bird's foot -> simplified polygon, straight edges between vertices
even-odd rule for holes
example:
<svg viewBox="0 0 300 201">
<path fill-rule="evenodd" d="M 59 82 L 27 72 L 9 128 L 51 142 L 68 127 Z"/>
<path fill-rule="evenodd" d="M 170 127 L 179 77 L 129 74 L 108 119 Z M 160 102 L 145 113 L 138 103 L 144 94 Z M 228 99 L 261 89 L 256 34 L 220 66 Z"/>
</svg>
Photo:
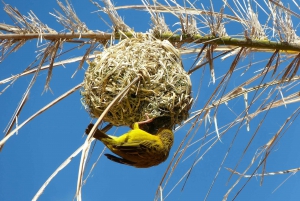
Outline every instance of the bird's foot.
<svg viewBox="0 0 300 201">
<path fill-rule="evenodd" d="M 154 119 L 153 117 L 151 120 L 146 112 L 145 117 L 146 115 L 146 120 L 140 122 L 136 122 L 139 124 L 137 125 L 149 123 L 153 121 Z"/>
<path fill-rule="evenodd" d="M 139 129 L 139 125 L 149 123 L 153 121 L 154 119 L 153 117 L 151 120 L 146 112 L 145 117 L 146 115 L 146 120 L 138 122 L 133 123 L 130 127 L 132 129 Z"/>
</svg>

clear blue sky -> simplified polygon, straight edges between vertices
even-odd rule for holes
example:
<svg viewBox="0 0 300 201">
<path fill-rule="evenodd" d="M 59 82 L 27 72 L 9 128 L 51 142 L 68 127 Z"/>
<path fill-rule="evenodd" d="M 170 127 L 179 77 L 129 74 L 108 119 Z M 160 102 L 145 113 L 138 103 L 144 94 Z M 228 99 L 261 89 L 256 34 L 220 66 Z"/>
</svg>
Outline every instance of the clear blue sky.
<svg viewBox="0 0 300 201">
<path fill-rule="evenodd" d="M 9 139 L 0 155 L 0 201 L 25 200 L 31 200 L 40 187 L 62 162 L 72 154 L 85 140 L 84 131 L 91 119 L 81 104 L 79 91 L 77 91 L 23 127 L 18 134 Z M 173 155 L 189 128 L 190 123 L 175 133 L 175 142 L 168 160 L 164 163 L 158 166 L 146 169 L 139 169 L 111 162 L 104 157 L 100 159 L 82 190 L 82 197 L 84 201 L 102 200 L 129 201 L 148 201 L 153 200 L 158 185 Z M 186 201 L 203 200 L 237 129 L 233 128 L 210 151 L 195 167 L 183 191 L 181 191 L 183 182 L 170 194 L 166 200 L 175 201 Z M 70 78 L 79 64 L 70 64 L 54 69 L 50 86 L 53 92 L 42 93 L 48 71 L 41 72 L 30 94 L 29 99 L 19 118 L 20 123 L 44 106 L 83 80 L 84 70 L 80 70 L 75 77 Z M 265 177 L 263 186 L 259 186 L 260 178 L 253 178 L 235 200 L 269 200 L 276 201 L 300 199 L 300 181 L 298 173 L 284 183 L 279 189 L 272 193 L 289 175 L 280 175 L 269 177 Z M 237 178 L 235 175 L 226 186 L 229 173 L 224 167 L 234 168 L 248 142 L 264 114 L 261 114 L 250 122 L 251 131 L 247 132 L 245 127 L 242 128 L 209 196 L 208 200 L 220 200 Z M 270 172 L 300 167 L 298 150 L 300 125 L 296 122 L 283 137 L 269 158 L 266 169 Z M 80 156 L 76 156 L 72 162 L 53 179 L 39 199 L 45 201 L 59 201 L 72 200 L 75 194 Z M 271 111 L 246 154 L 238 169 L 241 173 L 247 166 L 258 148 L 266 143 L 280 127 L 284 121 L 300 104 L 296 103 Z M 31 75 L 20 78 L 0 96 L 0 126 L 2 132 L 5 128 L 17 105 L 31 79 Z M 23 71 L 34 59 L 37 41 L 30 41 L 16 53 L 12 53 L 4 62 L 0 63 L 0 80 Z M 24 14 L 32 10 L 42 22 L 57 30 L 63 29 L 49 13 L 60 9 L 54 0 L 43 1 L 31 0 L 24 2 L 10 0 L 6 2 Z M 109 27 L 105 25 L 93 11 L 98 10 L 88 1 L 73 1 L 72 4 L 81 20 L 92 30 L 109 31 Z M 120 15 L 124 17 L 126 23 L 137 31 L 147 31 L 150 27 L 149 13 L 140 11 L 127 11 L 121 10 Z M 198 156 L 194 155 L 184 162 L 180 162 L 164 191 L 164 197 L 170 191 L 188 169 L 195 159 L 201 155 L 208 147 L 206 146 Z M 195 104 L 194 111 L 203 107 L 216 85 L 209 84 L 210 80 L 208 68 L 206 68 L 199 99 Z M 229 85 L 231 89 L 254 75 L 254 71 L 261 69 L 264 65 L 256 65 L 243 76 L 240 76 L 243 70 L 236 72 Z M 223 105 L 218 113 L 219 127 L 230 121 L 236 115 Z M 219 60 L 215 62 L 216 77 L 223 75 L 227 70 L 233 58 L 221 62 Z M 85 177 L 104 147 L 101 143 L 97 142 L 90 160 L 87 166 Z M 229 103 L 229 107 L 238 113 L 244 109 L 242 97 Z M 192 75 L 193 87 L 193 95 L 196 96 L 199 79 L 202 75 L 202 69 Z M 81 55 L 85 51 L 86 47 L 79 50 L 72 52 L 60 58 L 61 60 Z M 189 69 L 193 61 L 194 55 L 183 56 L 185 69 Z M 12 22 L 4 11 L 0 11 L 0 22 L 11 24 Z M 247 179 L 243 179 L 228 197 L 230 201 Z M 200 146 L 201 142 L 188 149 L 183 158 L 185 158 Z M 202 137 L 205 129 L 203 125 L 199 130 L 193 141 Z M 255 61 L 264 58 L 271 54 L 254 54 Z M 123 134 L 128 128 L 121 128 L 116 129 L 116 135 Z M 238 34 L 243 32 L 232 29 L 227 32 Z M 172 26 L 173 20 L 166 17 L 168 25 Z M 116 6 L 126 4 L 120 0 L 115 2 Z M 129 1 L 133 4 L 141 4 L 140 0 Z M 239 64 L 250 63 L 247 58 Z M 215 1 L 217 9 L 221 1 Z M 293 18 L 295 25 L 300 20 Z M 0 85 L 1 92 L 6 85 Z M 86 63 L 83 68 L 88 68 Z M 250 173 L 255 169 L 251 168 Z M 104 152 L 109 153 L 109 149 Z"/>
</svg>

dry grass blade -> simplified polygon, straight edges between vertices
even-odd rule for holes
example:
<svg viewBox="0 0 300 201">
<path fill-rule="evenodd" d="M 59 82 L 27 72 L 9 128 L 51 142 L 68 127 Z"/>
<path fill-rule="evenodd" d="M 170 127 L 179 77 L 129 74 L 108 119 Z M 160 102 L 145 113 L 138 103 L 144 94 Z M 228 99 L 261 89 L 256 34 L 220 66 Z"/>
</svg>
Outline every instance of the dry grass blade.
<svg viewBox="0 0 300 201">
<path fill-rule="evenodd" d="M 199 34 L 198 27 L 197 29 L 197 24 L 195 18 L 191 15 L 186 14 L 184 17 L 184 15 L 180 15 L 179 18 L 181 26 L 181 33 L 187 35 L 193 36 L 194 35 Z"/>
<path fill-rule="evenodd" d="M 244 54 L 245 51 L 246 53 L 246 49 L 242 47 L 241 49 L 240 47 L 240 49 L 231 65 L 229 71 L 228 71 L 230 74 L 231 75 L 234 71 L 243 54 Z"/>
<path fill-rule="evenodd" d="M 0 80 L 0 85 L 3 84 L 10 82 L 14 82 L 17 79 L 23 76 L 25 76 L 34 73 L 39 69 L 37 68 L 33 68 L 35 69 L 27 69 L 23 71 L 24 72 L 12 76 L 4 79 L 2 80 Z M 62 65 L 73 63 L 78 61 L 82 61 L 83 57 L 84 56 L 77 56 L 79 57 L 75 57 L 68 59 L 53 63 L 53 67 L 55 67 L 64 66 Z M 41 67 L 40 70 L 41 71 L 49 69 L 50 66 L 49 65 L 45 65 Z M 88 55 L 89 58 L 95 58 L 95 55 Z M 1 96 L 1 92 L 0 94 Z"/>
<path fill-rule="evenodd" d="M 1 96 L 9 87 L 13 85 L 16 80 L 15 78 L 14 80 L 13 80 L 5 87 L 4 88 L 0 93 Z"/>
<path fill-rule="evenodd" d="M 263 147 L 265 152 L 265 155 L 262 160 L 255 169 L 254 171 L 245 183 L 235 195 L 233 199 L 234 201 L 235 199 L 243 189 L 249 181 L 255 174 L 255 173 L 262 164 L 266 163 L 267 158 L 276 144 L 278 143 L 278 141 L 287 130 L 290 126 L 300 114 L 300 108 L 298 107 L 293 113 L 290 117 L 288 117 L 284 123 L 270 141 Z M 236 181 L 223 197 L 223 200 L 227 200 L 227 198 L 229 194 L 237 184 L 239 182 L 254 163 L 257 159 L 260 154 L 262 154 L 262 152 L 258 155 L 253 157 L 253 159 L 250 164 L 246 169 L 239 177 Z M 262 179 L 264 175 L 264 171 L 262 174 Z M 234 170 L 233 169 L 232 174 L 236 171 Z M 284 127 L 286 130 L 283 131 Z M 280 133 L 282 135 L 279 137 Z"/>
<path fill-rule="evenodd" d="M 265 155 L 263 163 L 262 174 L 263 175 L 264 175 L 266 166 L 267 158 L 271 152 L 271 151 L 275 146 L 283 135 L 285 134 L 287 130 L 290 126 L 293 123 L 300 113 L 300 108 L 299 108 L 289 117 L 288 117 L 284 123 L 275 135 L 269 141 L 263 148 L 265 151 Z M 264 176 L 261 177 L 260 185 L 262 185 Z M 284 130 L 283 130 L 284 128 L 286 129 Z M 289 122 L 289 126 L 288 124 Z M 286 128 L 284 127 L 288 127 Z"/>
<path fill-rule="evenodd" d="M 220 99 L 213 102 L 212 105 L 207 108 L 205 108 L 206 110 L 210 109 L 215 106 L 218 105 L 222 104 L 239 96 L 244 95 L 253 91 L 255 91 L 259 89 L 263 89 L 271 86 L 281 84 L 286 82 L 287 83 L 291 81 L 296 81 L 300 80 L 300 76 L 296 76 L 292 78 L 294 79 L 277 80 L 273 80 L 273 81 L 258 85 L 247 89 L 248 88 L 241 88 L 241 86 L 234 90 L 236 91 L 232 91 L 225 95 Z M 259 77 L 255 77 L 256 79 Z"/>
<path fill-rule="evenodd" d="M 291 103 L 295 103 L 300 101 L 300 93 L 299 91 L 297 92 L 292 94 L 288 96 L 281 99 L 282 100 L 275 101 L 265 106 L 266 107 L 261 108 L 261 110 L 265 110 L 271 107 L 273 108 L 278 107 L 284 105 L 290 104 Z"/>
<path fill-rule="evenodd" d="M 52 71 L 53 69 L 54 63 L 58 49 L 60 46 L 61 42 L 60 41 L 56 41 L 53 43 L 56 43 L 52 46 L 52 50 L 50 50 L 50 62 L 49 66 L 48 73 L 46 80 L 46 83 L 44 89 L 46 92 L 49 88 L 49 86 L 52 75 Z"/>
<path fill-rule="evenodd" d="M 75 157 L 82 151 L 84 146 L 82 145 L 63 162 L 51 175 L 41 187 L 35 195 L 32 201 L 35 201 L 41 196 L 45 189 L 55 176 L 69 164 L 73 159 Z M 111 128 L 111 127 L 106 127 L 101 131 L 105 132 Z M 102 154 L 99 156 L 100 157 Z"/>
<path fill-rule="evenodd" d="M 72 76 L 72 78 L 73 78 L 78 70 L 82 69 L 82 67 L 85 61 L 87 61 L 89 57 L 90 58 L 93 58 L 91 57 L 90 57 L 90 53 L 95 50 L 95 48 L 99 47 L 98 46 L 98 43 L 94 42 L 96 41 L 91 41 L 91 43 L 89 47 L 84 54 L 85 55 L 83 55 L 78 67 Z"/>
<path fill-rule="evenodd" d="M 163 15 L 158 12 L 157 13 L 156 6 L 152 7 L 149 2 L 149 1 L 142 0 L 142 2 L 145 6 L 145 7 L 150 15 L 151 15 L 151 20 L 153 24 L 150 26 L 152 26 L 152 30 L 150 30 L 150 34 L 151 33 L 155 36 L 160 36 L 164 33 L 171 33 L 171 31 L 165 21 L 165 19 Z M 117 7 L 114 8 L 117 9 Z"/>
<path fill-rule="evenodd" d="M 275 28 L 273 30 L 278 36 L 279 40 L 283 42 L 294 43 L 298 43 L 299 41 L 299 36 L 297 36 L 296 32 L 291 19 L 291 12 L 287 12 L 292 10 L 286 8 L 279 4 L 277 4 L 273 1 L 269 1 L 271 2 L 275 5 L 270 4 L 269 7 L 271 11 L 271 15 L 273 18 Z"/>
<path fill-rule="evenodd" d="M 207 62 L 204 62 L 200 64 L 198 64 L 193 68 L 188 71 L 188 74 L 191 74 L 195 71 L 199 69 L 209 63 L 209 61 L 205 61 Z M 233 51 L 237 49 L 239 47 L 233 47 L 235 48 L 226 51 L 222 53 L 221 53 L 218 55 L 212 58 L 212 60 L 214 60 L 222 56 L 229 54 Z M 204 45 L 202 49 L 200 50 L 201 52 L 204 47 L 206 45 Z M 198 59 L 198 56 L 197 57 Z"/>
<path fill-rule="evenodd" d="M 76 86 L 51 102 L 41 109 L 31 116 L 18 126 L 12 131 L 5 136 L 0 142 L 0 146 L 4 146 L 2 145 L 14 134 L 21 128 L 30 121 L 32 120 L 39 115 L 57 103 L 63 99 L 77 90 L 82 86 L 82 83 L 81 83 Z"/>
<path fill-rule="evenodd" d="M 26 94 L 22 100 L 17 107 L 17 108 L 12 117 L 7 127 L 6 132 L 4 137 L 6 137 L 10 132 L 14 125 L 15 123 L 17 127 L 18 126 L 17 121 L 17 119 L 23 107 L 28 99 L 28 94 Z M 2 145 L 0 145 L 0 151 L 2 151 L 4 144 Z"/>
<path fill-rule="evenodd" d="M 293 60 L 285 69 L 285 71 L 282 77 L 283 80 L 289 78 L 287 79 L 292 80 L 294 76 L 295 76 L 298 71 L 300 64 L 300 52 Z"/>
<path fill-rule="evenodd" d="M 276 58 L 276 63 L 274 67 L 274 72 L 273 70 L 272 77 L 273 77 L 277 71 L 279 65 L 280 57 L 279 50 L 276 50 L 272 56 L 271 56 L 269 61 L 267 65 L 266 66 L 266 67 L 270 67 L 274 59 Z"/>
<path fill-rule="evenodd" d="M 191 66 L 190 71 L 189 69 L 188 74 L 190 74 L 199 68 L 200 68 L 199 63 L 201 63 L 202 59 L 201 56 L 204 51 L 207 51 L 207 48 L 208 44 L 203 44 L 203 45 L 200 50 L 197 54 L 196 58 L 194 60 L 193 64 Z M 207 64 L 208 62 L 204 64 L 201 64 L 201 66 L 203 66 Z M 195 66 L 196 62 L 198 65 Z M 213 59 L 215 59 L 214 57 Z"/>
<path fill-rule="evenodd" d="M 73 41 L 77 43 L 79 42 L 82 43 L 79 39 L 84 39 L 82 38 L 89 39 L 105 40 L 109 40 L 111 39 L 113 34 L 109 33 L 101 32 L 92 33 L 94 32 L 82 33 L 76 33 L 71 32 L 67 33 L 46 33 L 42 35 L 42 38 L 48 40 L 66 40 L 69 42 L 73 42 L 72 39 L 77 39 Z M 0 34 L 0 40 L 5 40 L 3 41 L 10 40 L 18 40 L 16 41 L 22 40 L 39 39 L 41 35 L 38 33 L 31 33 L 27 34 Z M 132 37 L 131 33 L 127 34 Z"/>
<path fill-rule="evenodd" d="M 199 158 L 196 158 L 191 166 L 187 171 L 178 181 L 174 186 L 168 193 L 165 197 L 166 198 L 170 195 L 172 191 L 176 188 L 183 179 L 186 178 L 185 182 L 182 188 L 182 191 L 192 170 L 195 166 L 197 164 L 203 159 L 204 155 L 208 153 L 208 151 L 212 149 L 214 145 L 216 145 L 217 142 L 219 142 L 219 139 L 215 139 L 213 143 L 209 146 Z M 195 151 L 193 152 L 199 154 L 201 150 L 205 143 L 202 143 L 200 147 Z M 182 150 L 180 152 L 184 151 L 191 145 L 189 141 L 187 146 Z M 209 135 L 205 134 L 204 137 L 200 138 L 202 139 L 200 140 L 204 142 L 205 138 Z M 194 135 L 197 133 L 195 130 Z M 210 141 L 214 139 L 212 138 L 212 139 L 208 141 Z M 214 138 L 217 138 L 216 135 Z M 209 190 L 208 193 L 206 194 L 209 194 Z M 220 134 L 223 135 L 223 134 L 224 133 Z M 178 164 L 177 162 L 176 166 Z M 221 168 L 220 166 L 219 168 Z M 224 159 L 225 161 L 225 158 Z"/>
<path fill-rule="evenodd" d="M 12 52 L 16 51 L 27 42 L 30 38 L 26 38 L 25 35 L 29 35 L 32 34 L 36 35 L 36 38 L 38 38 L 42 40 L 42 35 L 45 34 L 56 34 L 57 32 L 50 28 L 46 25 L 42 23 L 32 11 L 26 16 L 22 15 L 18 10 L 13 8 L 10 5 L 6 4 L 4 10 L 11 18 L 14 22 L 15 26 L 12 26 L 4 24 L 1 25 L 2 29 L 5 29 L 6 31 L 16 33 L 14 34 L 2 34 L 1 43 L 0 42 L 1 50 L 2 54 L 0 58 L 0 61 L 4 60 L 4 58 Z M 17 36 L 17 38 L 13 38 L 13 35 Z"/>
<path fill-rule="evenodd" d="M 1 51 L 0 60 L 1 62 L 10 54 L 13 52 L 15 52 L 21 48 L 26 42 L 26 40 L 22 40 L 8 39 L 0 39 L 0 53 Z"/>
<path fill-rule="evenodd" d="M 156 191 L 156 197 L 158 196 L 161 189 L 161 187 L 163 190 L 164 188 L 167 184 L 178 164 L 183 155 L 185 150 L 186 150 L 189 143 L 184 147 L 181 153 L 178 157 L 176 160 L 176 158 L 178 154 L 179 154 L 181 149 L 184 144 L 184 143 L 189 136 L 192 130 L 196 125 L 196 123 L 200 115 L 199 114 L 196 118 L 195 122 L 192 125 L 182 141 L 181 142 L 179 146 L 173 156 L 161 180 Z M 169 175 L 167 179 L 166 178 L 169 171 Z M 192 137 L 191 140 L 196 133 L 196 132 L 195 132 Z M 164 186 L 163 189 L 162 186 L 162 185 L 164 182 Z M 173 167 L 172 165 L 173 163 Z"/>
<path fill-rule="evenodd" d="M 208 50 L 206 53 L 206 58 L 208 62 L 209 65 L 211 78 L 213 83 L 215 83 L 215 75 L 213 61 L 212 56 L 213 58 L 213 51 L 214 47 L 213 45 L 209 45 Z"/>
<path fill-rule="evenodd" d="M 287 170 L 282 170 L 274 172 L 264 172 L 263 174 L 259 174 L 247 175 L 246 173 L 246 175 L 233 170 L 229 168 L 226 168 L 226 169 L 234 174 L 236 174 L 245 178 L 255 177 L 260 176 L 258 177 L 267 176 L 273 176 L 279 174 L 284 174 L 295 173 L 299 171 L 300 171 L 300 168 L 296 168 Z"/>
<path fill-rule="evenodd" d="M 9 132 L 10 130 L 16 121 L 17 115 L 19 115 L 21 111 L 21 110 L 26 102 L 25 100 L 28 98 L 30 91 L 34 84 L 36 80 L 38 75 L 39 75 L 39 70 L 40 72 L 41 67 L 50 53 L 54 52 L 52 51 L 51 50 L 52 47 L 51 42 L 46 49 L 45 47 L 45 50 L 43 58 L 42 58 L 38 67 L 27 88 L 22 97 L 18 107 L 17 106 L 16 110 L 13 115 L 9 123 L 8 124 Z M 5 135 L 6 137 L 9 135 L 7 131 Z M 1 145 L 0 143 L 0 147 L 1 149 Z M 15 129 L 16 130 L 19 126 Z"/>
<path fill-rule="evenodd" d="M 263 112 L 267 111 L 267 110 L 282 106 L 286 106 L 289 104 L 300 102 L 300 96 L 299 92 L 296 92 L 280 100 L 271 102 L 271 103 L 263 107 L 261 107 L 256 111 L 250 114 L 247 115 L 252 119 L 256 116 Z M 244 117 L 241 118 L 239 117 L 243 115 L 241 113 L 237 118 L 227 125 L 226 125 L 220 128 L 224 130 L 221 134 L 222 135 L 231 128 L 232 128 L 244 120 Z M 186 121 L 186 122 L 190 122 L 192 118 L 193 119 L 199 116 L 199 113 L 195 113 L 197 114 Z M 191 146 L 197 142 L 204 139 L 204 137 L 203 137 L 198 140 L 194 142 L 191 144 L 189 145 Z M 229 148 L 233 145 L 234 139 L 229 147 Z M 207 134 L 208 137 L 210 135 L 214 132 Z M 191 153 L 194 154 L 194 153 L 195 152 Z"/>
<path fill-rule="evenodd" d="M 239 166 L 242 160 L 245 156 L 245 155 L 248 150 L 254 139 L 257 135 L 259 130 L 264 122 L 265 118 L 266 119 L 269 112 L 272 107 L 271 107 L 267 109 L 265 114 L 260 121 L 253 134 L 251 138 L 247 144 L 248 145 L 244 148 L 243 152 L 240 157 L 238 161 L 235 166 L 234 171 Z M 264 93 L 262 91 L 258 96 L 257 93 L 259 92 L 257 91 L 256 91 L 252 100 L 247 109 L 248 109 L 256 102 L 254 101 Z M 260 109 L 264 103 L 267 102 L 268 98 L 266 98 L 263 104 L 261 104 Z M 229 181 L 233 175 L 234 174 L 231 174 L 228 180 Z M 273 93 L 270 93 L 270 97 L 274 92 L 276 90 L 273 90 Z M 251 118 L 253 116 L 251 115 L 246 116 Z M 276 99 L 278 95 L 277 93 L 277 96 L 273 99 Z M 247 117 L 245 116 L 244 116 L 243 120 Z M 239 182 L 237 182 L 233 185 L 235 185 Z M 267 89 L 265 88 L 264 88 L 263 91 Z M 274 101 L 271 101 L 271 105 L 273 102 Z M 251 166 L 247 167 L 250 168 L 250 167 Z M 263 78 L 264 80 L 264 77 Z M 257 94 L 257 97 L 256 96 Z"/>
<path fill-rule="evenodd" d="M 224 19 L 225 18 L 226 18 L 230 20 L 239 22 L 244 23 L 244 22 L 240 20 L 240 18 L 231 15 L 225 14 L 221 14 L 218 12 L 213 12 L 202 9 L 196 8 L 190 8 L 186 7 L 183 9 L 177 6 L 173 6 L 169 5 L 170 6 L 156 5 L 146 5 L 148 6 L 140 5 L 127 5 L 125 6 L 116 6 L 115 8 L 116 10 L 123 9 L 133 9 L 144 10 L 151 9 L 161 13 L 180 13 L 185 12 L 186 14 L 197 15 L 202 15 L 207 14 L 215 16 L 219 16 L 222 15 Z M 158 2 L 155 3 L 159 4 Z"/>
<path fill-rule="evenodd" d="M 57 2 L 63 12 L 64 12 L 65 16 L 59 12 L 55 10 L 57 16 L 51 13 L 58 21 L 59 23 L 67 29 L 72 32 L 78 33 L 82 33 L 93 32 L 89 30 L 85 23 L 82 22 L 76 14 L 75 10 L 72 7 L 70 3 L 66 0 L 66 6 L 61 3 L 63 2 L 57 1 Z"/>
<path fill-rule="evenodd" d="M 259 85 L 250 89 L 252 92 L 252 90 L 256 90 L 259 88 L 265 88 L 266 86 L 270 86 L 276 84 L 280 84 L 281 82 L 281 80 L 276 80 L 269 83 Z M 225 95 L 222 99 L 224 98 L 224 102 L 223 100 L 220 102 L 224 103 L 226 98 L 225 97 L 231 96 L 233 97 L 238 94 L 246 94 L 245 89 L 241 90 L 236 90 L 232 92 L 228 93 L 228 95 Z M 299 101 L 299 94 L 297 93 L 295 93 L 284 99 L 287 99 L 287 102 L 291 103 L 295 101 Z M 273 108 L 284 105 L 283 101 L 282 100 L 277 103 L 275 102 L 271 102 L 275 104 L 270 105 L 271 107 L 272 108 Z M 256 112 L 256 113 L 250 115 L 246 115 L 249 117 L 253 117 L 252 118 L 258 114 L 259 113 L 266 110 L 266 108 L 262 108 L 261 110 Z M 255 79 L 249 79 L 253 81 L 259 77 L 257 76 L 256 75 Z M 241 119 L 235 121 L 237 124 L 237 122 L 241 122 Z M 295 79 L 299 79 L 299 77 L 294 77 Z M 244 83 L 250 83 L 249 80 Z M 258 76 L 262 76 L 265 74 L 261 74 Z M 288 80 L 285 80 L 285 82 L 288 82 Z M 186 176 L 187 174 L 183 175 Z M 242 83 L 241 87 L 243 85 Z M 227 152 L 226 156 L 228 154 Z M 190 171 L 186 172 L 189 173 L 189 172 Z M 217 102 L 219 101 L 214 101 Z M 229 128 L 231 127 L 230 125 Z M 223 164 L 224 160 L 222 163 Z M 247 89 L 246 91 L 248 91 Z M 270 107 L 269 108 L 270 110 Z M 225 158 L 224 159 L 225 161 Z"/>
<path fill-rule="evenodd" d="M 125 23 L 121 17 L 120 17 L 116 11 L 115 7 L 113 5 L 110 0 L 105 0 L 101 1 L 105 4 L 105 7 L 100 6 L 98 3 L 91 0 L 90 1 L 101 10 L 108 15 L 112 22 L 114 26 L 113 29 L 115 31 L 128 32 L 132 32 L 132 29 L 127 25 Z"/>
<path fill-rule="evenodd" d="M 0 23 L 0 30 L 7 32 L 14 33 L 19 33 L 19 28 L 17 26 L 7 25 L 9 24 Z"/>
<path fill-rule="evenodd" d="M 14 33 L 22 34 L 35 33 L 43 34 L 44 33 L 55 33 L 57 32 L 50 28 L 46 25 L 42 23 L 32 11 L 26 16 L 22 15 L 17 9 L 15 9 L 6 3 L 5 6 L 4 10 L 11 18 L 14 22 L 14 24 L 18 24 L 13 28 Z M 15 29 L 18 27 L 19 30 Z"/>
<path fill-rule="evenodd" d="M 268 0 L 277 6 L 281 8 L 287 12 L 297 17 L 298 18 L 300 18 L 300 15 L 285 7 L 281 4 L 280 3 L 273 0 Z"/>
<path fill-rule="evenodd" d="M 190 176 L 192 171 L 195 166 L 205 154 L 212 146 L 205 151 L 204 154 L 197 159 L 198 154 L 199 155 L 205 141 L 207 136 L 207 134 L 205 134 L 202 140 L 202 142 L 199 149 L 197 150 L 197 154 L 194 160 L 192 165 L 191 166 L 191 167 L 184 176 L 186 178 L 181 190 L 182 191 L 183 191 L 188 180 Z M 217 136 L 219 141 L 221 141 L 220 138 L 219 134 L 217 130 L 216 128 L 216 130 Z M 210 113 L 208 112 L 204 114 L 204 119 L 206 118 L 206 114 Z M 191 139 L 188 143 L 189 146 L 191 144 Z M 188 146 L 186 146 L 183 151 L 185 151 L 188 147 Z M 216 126 L 216 119 L 214 118 L 215 121 L 214 122 Z M 216 142 L 216 141 L 213 144 L 213 146 Z M 195 131 L 194 136 L 196 133 Z M 183 177 L 182 178 L 183 180 Z"/>
<path fill-rule="evenodd" d="M 206 13 L 206 21 L 208 28 L 209 26 L 210 33 L 212 36 L 216 36 L 221 37 L 228 36 L 228 34 L 226 32 L 225 25 L 224 27 L 223 16 L 224 8 L 223 6 L 217 15 L 214 15 L 213 9 L 213 5 L 211 3 L 211 11 Z"/>
<path fill-rule="evenodd" d="M 45 182 L 38 191 L 33 198 L 32 201 L 34 201 L 38 200 L 38 199 L 42 194 L 45 189 L 55 176 L 69 164 L 75 156 L 76 156 L 82 151 L 83 147 L 83 145 L 82 145 L 61 164 L 51 175 Z"/>
</svg>

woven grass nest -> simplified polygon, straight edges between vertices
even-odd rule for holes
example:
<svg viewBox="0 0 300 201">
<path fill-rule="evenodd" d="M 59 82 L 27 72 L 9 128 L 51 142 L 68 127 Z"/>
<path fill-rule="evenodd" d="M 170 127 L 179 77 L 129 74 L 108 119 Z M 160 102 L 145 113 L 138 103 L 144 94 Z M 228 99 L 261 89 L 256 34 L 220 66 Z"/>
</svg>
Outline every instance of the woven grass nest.
<svg viewBox="0 0 300 201">
<path fill-rule="evenodd" d="M 100 53 L 98 52 L 95 59 L 89 62 L 89 66 L 85 74 L 83 89 L 81 92 L 82 96 L 82 102 L 92 117 L 98 118 L 115 97 L 133 80 L 138 76 L 142 77 L 133 85 L 125 96 L 111 108 L 103 120 L 111 123 L 116 126 L 129 126 L 134 122 L 145 120 L 147 114 L 151 118 L 163 117 L 162 120 L 169 121 L 164 123 L 166 127 L 172 127 L 176 124 L 179 124 L 188 117 L 188 113 L 192 103 L 190 78 L 183 68 L 179 52 L 170 42 L 166 40 L 162 41 L 146 35 L 138 35 L 136 38 L 126 39 L 113 46 L 105 49 Z"/>
</svg>

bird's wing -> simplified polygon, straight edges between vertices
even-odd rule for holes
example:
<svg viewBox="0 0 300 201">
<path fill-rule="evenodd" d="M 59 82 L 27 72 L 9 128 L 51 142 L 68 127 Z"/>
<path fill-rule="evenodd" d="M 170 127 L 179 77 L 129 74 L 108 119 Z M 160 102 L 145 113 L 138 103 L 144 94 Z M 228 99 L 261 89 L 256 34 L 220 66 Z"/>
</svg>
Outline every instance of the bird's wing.
<svg viewBox="0 0 300 201">
<path fill-rule="evenodd" d="M 107 158 L 115 162 L 122 164 L 131 165 L 129 166 L 134 166 L 135 162 L 130 161 L 123 158 L 117 157 L 113 155 L 109 154 L 104 154 Z"/>
<path fill-rule="evenodd" d="M 134 141 L 123 143 L 125 144 L 115 146 L 114 148 L 118 149 L 118 150 L 123 152 L 127 154 L 133 155 L 137 155 L 141 156 L 147 152 L 147 150 L 151 148 L 152 146 L 156 141 L 145 140 L 143 141 Z"/>
</svg>

